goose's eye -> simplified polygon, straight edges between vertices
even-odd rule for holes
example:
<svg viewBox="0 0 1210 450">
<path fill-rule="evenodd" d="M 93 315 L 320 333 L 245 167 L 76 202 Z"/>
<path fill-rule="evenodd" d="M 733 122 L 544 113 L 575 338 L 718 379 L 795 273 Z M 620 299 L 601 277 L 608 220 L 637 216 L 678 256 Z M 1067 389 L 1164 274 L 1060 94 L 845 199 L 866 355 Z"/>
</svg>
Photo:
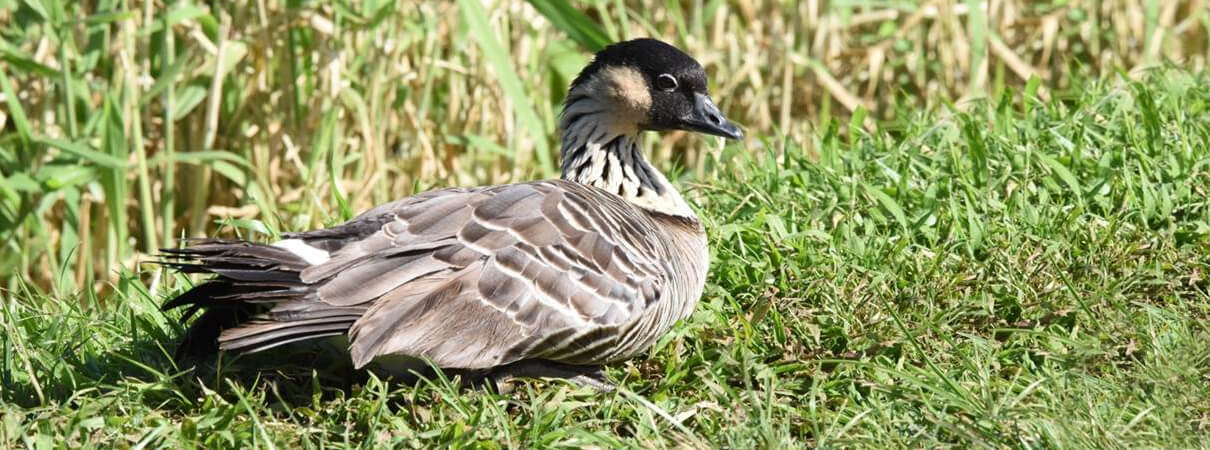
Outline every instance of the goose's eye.
<svg viewBox="0 0 1210 450">
<path fill-rule="evenodd" d="M 671 75 L 666 73 L 658 76 L 656 80 L 656 88 L 666 92 L 671 92 L 676 90 L 678 86 L 677 79 Z"/>
</svg>

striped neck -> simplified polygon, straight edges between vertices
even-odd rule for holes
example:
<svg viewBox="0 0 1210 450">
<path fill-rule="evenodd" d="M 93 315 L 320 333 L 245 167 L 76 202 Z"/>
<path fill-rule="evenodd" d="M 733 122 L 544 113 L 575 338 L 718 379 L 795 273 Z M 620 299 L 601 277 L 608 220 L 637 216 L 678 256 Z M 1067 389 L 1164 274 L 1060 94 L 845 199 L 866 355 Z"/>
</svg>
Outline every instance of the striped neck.
<svg viewBox="0 0 1210 450">
<path fill-rule="evenodd" d="M 600 102 L 589 96 L 573 92 L 573 96 L 569 97 L 561 117 L 562 145 L 560 153 L 562 164 L 562 179 L 596 187 L 615 194 L 636 205 L 659 213 L 696 219 L 694 212 L 661 172 L 650 165 L 643 156 L 638 135 L 640 131 L 637 125 L 619 120 Z"/>
</svg>

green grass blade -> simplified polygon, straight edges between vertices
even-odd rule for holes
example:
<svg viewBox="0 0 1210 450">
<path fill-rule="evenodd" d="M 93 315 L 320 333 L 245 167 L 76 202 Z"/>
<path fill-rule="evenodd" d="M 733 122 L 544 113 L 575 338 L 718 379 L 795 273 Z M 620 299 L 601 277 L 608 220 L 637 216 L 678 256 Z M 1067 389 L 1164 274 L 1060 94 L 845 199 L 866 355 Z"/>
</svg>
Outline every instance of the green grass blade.
<svg viewBox="0 0 1210 450">
<path fill-rule="evenodd" d="M 125 161 L 105 152 L 90 149 L 84 145 L 60 139 L 36 135 L 31 138 L 33 143 L 49 147 L 55 148 L 76 156 L 87 162 L 103 167 L 113 169 L 124 170 L 129 166 Z"/>
<path fill-rule="evenodd" d="M 5 102 L 8 107 L 8 114 L 11 118 L 22 142 L 29 142 L 32 134 L 29 122 L 24 110 L 17 97 L 15 92 L 12 87 L 4 67 L 0 67 L 0 86 L 5 96 Z"/>
<path fill-rule="evenodd" d="M 611 40 L 604 29 L 582 12 L 565 0 L 527 0 L 531 5 L 541 13 L 557 28 L 565 33 L 587 50 L 594 52 L 599 50 L 610 44 Z"/>
<path fill-rule="evenodd" d="M 475 36 L 475 40 L 487 60 L 512 106 L 519 120 L 533 142 L 541 173 L 546 174 L 554 174 L 554 167 L 547 139 L 549 134 L 539 117 L 511 62 L 507 58 L 508 54 L 500 44 L 488 22 L 486 14 L 481 4 L 475 0 L 459 0 L 459 9 L 466 20 L 469 31 Z"/>
<path fill-rule="evenodd" d="M 868 195 L 870 195 L 892 215 L 900 226 L 904 234 L 907 235 L 910 233 L 909 227 L 911 224 L 907 219 L 906 215 L 903 210 L 893 198 L 880 189 L 871 186 L 867 184 L 862 184 Z"/>
</svg>

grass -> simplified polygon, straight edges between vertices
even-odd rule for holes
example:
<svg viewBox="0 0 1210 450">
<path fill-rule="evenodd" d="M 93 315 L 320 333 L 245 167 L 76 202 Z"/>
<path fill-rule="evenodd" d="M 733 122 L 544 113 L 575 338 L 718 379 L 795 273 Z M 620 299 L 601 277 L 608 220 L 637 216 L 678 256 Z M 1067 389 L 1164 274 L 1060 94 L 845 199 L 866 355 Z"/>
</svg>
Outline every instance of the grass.
<svg viewBox="0 0 1210 450">
<path fill-rule="evenodd" d="M 990 13 L 952 1 L 917 4 L 850 2 L 800 14 L 811 7 L 701 1 L 643 15 L 610 2 L 586 3 L 587 20 L 562 2 L 505 3 L 525 21 L 477 2 L 300 6 L 263 2 L 216 11 L 186 2 L 85 5 L 44 1 L 0 5 L 0 126 L 0 236 L 5 239 L 0 261 L 0 446 L 318 447 L 323 446 L 630 447 L 1210 447 L 1210 283 L 1210 96 L 1205 66 L 1207 17 L 1196 2 L 1001 3 Z M 626 392 L 604 396 L 559 383 L 527 382 L 511 395 L 458 390 L 445 378 L 406 387 L 323 363 L 216 377 L 181 371 L 168 358 L 182 326 L 157 306 L 190 281 L 138 264 L 147 250 L 183 234 L 238 234 L 264 240 L 276 232 L 333 224 L 375 203 L 434 186 L 497 183 L 552 175 L 551 131 L 560 91 L 594 44 L 637 34 L 660 34 L 702 57 L 723 107 L 753 137 L 741 146 L 677 134 L 650 140 L 657 159 L 677 174 L 709 227 L 713 264 L 703 304 L 644 358 L 608 369 Z M 879 46 L 890 56 L 873 65 Z"/>
</svg>

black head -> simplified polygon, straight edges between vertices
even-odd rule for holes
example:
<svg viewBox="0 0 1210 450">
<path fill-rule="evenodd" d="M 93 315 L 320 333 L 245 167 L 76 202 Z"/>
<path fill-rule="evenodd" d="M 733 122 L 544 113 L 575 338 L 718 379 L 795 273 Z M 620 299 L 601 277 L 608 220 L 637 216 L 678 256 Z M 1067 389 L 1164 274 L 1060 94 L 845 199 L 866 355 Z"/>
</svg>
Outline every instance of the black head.
<svg viewBox="0 0 1210 450">
<path fill-rule="evenodd" d="M 743 134 L 737 126 L 725 118 L 708 95 L 706 72 L 696 60 L 673 46 L 655 39 L 642 38 L 617 43 L 602 49 L 572 83 L 573 95 L 578 88 L 599 91 L 588 94 L 613 102 L 622 116 L 630 117 L 640 129 L 653 130 L 681 129 L 736 139 L 742 138 Z"/>
</svg>

